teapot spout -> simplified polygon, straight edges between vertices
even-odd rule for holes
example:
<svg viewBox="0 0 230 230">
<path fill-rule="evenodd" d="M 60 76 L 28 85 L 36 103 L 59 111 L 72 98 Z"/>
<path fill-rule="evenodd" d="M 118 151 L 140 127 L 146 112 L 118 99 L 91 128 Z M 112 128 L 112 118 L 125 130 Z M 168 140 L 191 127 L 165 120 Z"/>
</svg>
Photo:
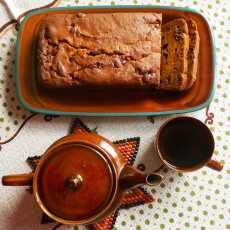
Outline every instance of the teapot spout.
<svg viewBox="0 0 230 230">
<path fill-rule="evenodd" d="M 145 174 L 131 166 L 126 165 L 123 169 L 120 176 L 119 183 L 120 187 L 122 190 L 126 190 L 137 186 L 142 184 L 146 184 L 151 186 L 155 186 L 159 184 L 160 184 L 163 179 L 163 176 L 159 174 L 155 173 L 149 174 Z"/>
</svg>

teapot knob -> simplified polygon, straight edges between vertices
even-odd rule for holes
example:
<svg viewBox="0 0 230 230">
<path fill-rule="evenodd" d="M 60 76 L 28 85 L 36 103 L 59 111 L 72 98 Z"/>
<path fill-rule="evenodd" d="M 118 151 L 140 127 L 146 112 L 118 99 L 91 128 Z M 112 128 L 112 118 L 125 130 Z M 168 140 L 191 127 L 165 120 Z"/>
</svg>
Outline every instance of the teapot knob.
<svg viewBox="0 0 230 230">
<path fill-rule="evenodd" d="M 74 192 L 74 191 L 78 190 L 81 186 L 83 182 L 83 179 L 81 175 L 77 174 L 78 175 L 73 175 L 69 177 L 66 181 L 66 185 L 70 190 Z"/>
</svg>

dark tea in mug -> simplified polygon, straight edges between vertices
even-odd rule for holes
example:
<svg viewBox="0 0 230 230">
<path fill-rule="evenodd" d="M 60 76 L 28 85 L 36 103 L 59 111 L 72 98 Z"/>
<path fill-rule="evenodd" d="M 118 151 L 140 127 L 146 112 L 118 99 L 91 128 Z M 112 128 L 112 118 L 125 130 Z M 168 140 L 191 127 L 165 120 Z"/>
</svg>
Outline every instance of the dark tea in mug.
<svg viewBox="0 0 230 230">
<path fill-rule="evenodd" d="M 171 167 L 184 170 L 188 169 L 198 168 L 202 166 L 211 159 L 214 149 L 214 139 L 209 129 L 203 123 L 196 119 L 188 117 L 179 117 L 169 121 L 164 125 L 160 129 L 157 139 L 157 147 L 162 159 L 168 163 Z"/>
</svg>

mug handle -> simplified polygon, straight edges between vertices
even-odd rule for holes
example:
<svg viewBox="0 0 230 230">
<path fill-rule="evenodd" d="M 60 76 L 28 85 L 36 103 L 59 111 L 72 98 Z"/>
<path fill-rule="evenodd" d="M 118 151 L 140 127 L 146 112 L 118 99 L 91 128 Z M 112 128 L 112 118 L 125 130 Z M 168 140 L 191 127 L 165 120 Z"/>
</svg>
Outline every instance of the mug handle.
<svg viewBox="0 0 230 230">
<path fill-rule="evenodd" d="M 223 164 L 221 162 L 211 159 L 211 161 L 210 159 L 206 165 L 207 166 L 212 169 L 216 170 L 217 171 L 221 171 L 223 168 Z"/>
<path fill-rule="evenodd" d="M 11 175 L 7 175 L 2 177 L 2 184 L 6 186 L 29 186 L 33 184 L 33 173 L 29 173 L 25 174 L 21 174 Z"/>
</svg>

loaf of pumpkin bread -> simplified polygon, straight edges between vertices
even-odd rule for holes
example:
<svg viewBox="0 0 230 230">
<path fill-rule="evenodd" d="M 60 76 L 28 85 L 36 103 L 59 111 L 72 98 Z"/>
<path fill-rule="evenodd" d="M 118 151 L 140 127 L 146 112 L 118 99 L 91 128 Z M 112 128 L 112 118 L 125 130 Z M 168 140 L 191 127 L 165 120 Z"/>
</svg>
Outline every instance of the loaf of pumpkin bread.
<svg viewBox="0 0 230 230">
<path fill-rule="evenodd" d="M 54 88 L 64 88 L 73 86 L 100 87 L 149 87 L 154 88 L 159 86 L 160 82 L 161 42 L 161 31 L 162 15 L 158 13 L 93 13 L 87 14 L 80 13 L 64 15 L 66 14 L 48 15 L 42 21 L 39 29 L 38 46 L 38 81 L 44 86 Z"/>
</svg>

